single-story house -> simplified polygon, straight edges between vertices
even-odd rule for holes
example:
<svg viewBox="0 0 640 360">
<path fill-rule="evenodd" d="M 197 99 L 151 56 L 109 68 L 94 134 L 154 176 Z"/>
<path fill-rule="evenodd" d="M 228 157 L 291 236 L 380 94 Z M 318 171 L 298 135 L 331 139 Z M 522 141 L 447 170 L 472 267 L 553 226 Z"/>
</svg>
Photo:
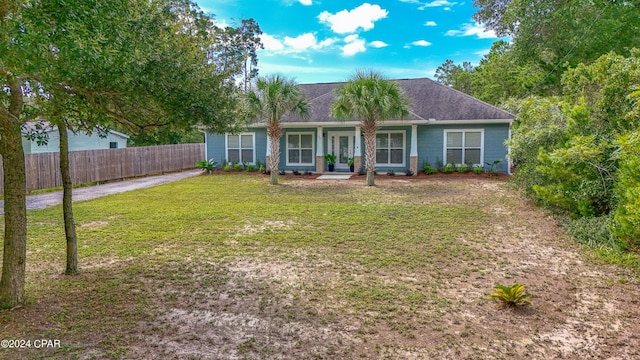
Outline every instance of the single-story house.
<svg viewBox="0 0 640 360">
<path fill-rule="evenodd" d="M 56 152 L 60 152 L 60 136 L 58 127 L 46 121 L 30 122 L 23 127 L 23 147 L 25 154 L 41 153 Z M 108 130 L 102 134 L 95 132 L 90 134 L 80 131 L 74 134 L 72 131 L 68 130 L 69 147 L 69 151 L 94 150 L 116 148 L 126 148 L 129 136 L 125 134 L 112 130 Z M 40 145 L 37 140 L 29 140 L 24 136 L 35 129 L 36 124 L 41 125 L 41 130 L 38 130 L 39 133 L 46 133 L 47 139 L 45 144 Z"/>
<path fill-rule="evenodd" d="M 424 164 L 429 164 L 435 168 L 444 164 L 485 164 L 501 160 L 495 170 L 504 173 L 509 173 L 508 150 L 504 142 L 510 137 L 510 130 L 514 115 L 461 92 L 426 78 L 397 80 L 411 100 L 412 106 L 408 118 L 383 121 L 376 135 L 376 170 L 384 172 L 392 170 L 399 173 L 409 169 L 417 174 Z M 327 153 L 337 155 L 335 171 L 349 171 L 348 158 L 354 157 L 356 173 L 364 164 L 364 140 L 358 120 L 341 121 L 331 117 L 329 110 L 335 96 L 335 89 L 342 83 L 319 83 L 298 85 L 312 105 L 312 115 L 304 120 L 293 116 L 286 116 L 282 121 L 284 132 L 280 145 L 280 170 L 291 171 L 295 170 L 321 173 L 326 170 L 324 157 Z M 270 149 L 264 121 L 249 125 L 246 131 L 238 134 L 206 133 L 206 159 L 225 160 L 229 162 L 266 163 Z"/>
</svg>

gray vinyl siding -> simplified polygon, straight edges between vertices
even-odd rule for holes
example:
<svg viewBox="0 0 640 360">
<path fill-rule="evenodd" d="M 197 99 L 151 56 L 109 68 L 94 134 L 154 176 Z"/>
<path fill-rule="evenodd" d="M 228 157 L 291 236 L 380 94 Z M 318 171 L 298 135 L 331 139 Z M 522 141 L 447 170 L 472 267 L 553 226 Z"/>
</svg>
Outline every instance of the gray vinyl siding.
<svg viewBox="0 0 640 360">
<path fill-rule="evenodd" d="M 484 129 L 484 162 L 492 162 L 499 159 L 503 161 L 495 168 L 500 172 L 507 173 L 508 169 L 507 153 L 507 149 L 504 143 L 508 138 L 509 128 L 509 124 L 480 124 L 478 125 L 424 125 L 418 126 L 418 168 L 421 169 L 423 165 L 427 163 L 436 168 L 443 160 L 444 134 L 444 130 L 467 129 Z"/>
<path fill-rule="evenodd" d="M 224 160 L 225 161 L 227 157 L 225 143 L 225 134 L 219 134 L 208 132 L 206 134 L 206 155 L 207 159 L 212 159 L 218 163 L 219 168 Z M 263 128 L 250 128 L 242 133 L 254 133 L 255 139 L 255 147 L 254 149 L 256 162 L 260 162 L 262 164 L 266 164 L 266 153 L 267 139 L 266 130 Z"/>
<path fill-rule="evenodd" d="M 490 163 L 496 160 L 501 160 L 501 164 L 497 165 L 496 170 L 502 173 L 508 173 L 508 154 L 505 142 L 508 138 L 509 134 L 509 124 L 503 125 L 490 125 L 485 127 L 485 146 L 484 151 L 485 161 Z"/>
</svg>

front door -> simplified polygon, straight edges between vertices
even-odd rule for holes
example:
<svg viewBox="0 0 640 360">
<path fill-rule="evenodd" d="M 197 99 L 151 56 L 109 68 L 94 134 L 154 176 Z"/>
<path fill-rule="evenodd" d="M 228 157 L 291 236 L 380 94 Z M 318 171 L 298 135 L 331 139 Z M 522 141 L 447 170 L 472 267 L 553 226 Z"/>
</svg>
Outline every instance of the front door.
<svg viewBox="0 0 640 360">
<path fill-rule="evenodd" d="M 350 157 L 353 157 L 354 149 L 354 140 L 355 132 L 351 131 L 342 132 L 334 131 L 330 131 L 328 134 L 328 154 L 336 154 L 336 164 L 335 166 L 336 170 L 349 170 L 348 161 Z"/>
</svg>

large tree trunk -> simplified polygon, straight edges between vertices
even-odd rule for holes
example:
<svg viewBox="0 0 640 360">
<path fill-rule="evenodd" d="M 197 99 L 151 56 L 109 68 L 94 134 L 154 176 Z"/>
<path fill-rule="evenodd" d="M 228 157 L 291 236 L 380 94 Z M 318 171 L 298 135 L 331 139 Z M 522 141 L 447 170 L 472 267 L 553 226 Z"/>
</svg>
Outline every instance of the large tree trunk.
<svg viewBox="0 0 640 360">
<path fill-rule="evenodd" d="M 279 123 L 275 122 L 271 122 L 268 126 L 267 130 L 267 134 L 270 140 L 270 153 L 271 151 L 269 168 L 270 172 L 270 185 L 278 185 L 278 172 L 280 157 L 280 139 L 282 135 L 283 131 Z"/>
<path fill-rule="evenodd" d="M 4 243 L 2 273 L 0 281 L 0 307 L 13 307 L 22 303 L 24 298 L 24 288 L 26 257 L 27 220 L 26 213 L 26 183 L 25 162 L 20 125 L 18 118 L 22 108 L 22 104 L 20 88 L 17 83 L 10 83 L 11 95 L 11 105 L 9 111 L 10 115 L 5 113 L 0 119 L 0 154 L 3 158 L 4 184 Z"/>
<path fill-rule="evenodd" d="M 76 230 L 74 221 L 72 203 L 72 183 L 70 171 L 68 139 L 67 127 L 62 120 L 58 126 L 60 137 L 60 168 L 63 186 L 63 209 L 66 243 L 66 269 L 65 273 L 69 275 L 74 275 L 78 273 L 77 242 Z"/>
<path fill-rule="evenodd" d="M 364 136 L 365 144 L 365 159 L 367 175 L 366 182 L 366 186 L 374 186 L 375 184 L 374 180 L 375 166 L 376 146 L 376 142 L 377 122 L 374 120 L 367 120 L 363 122 L 362 128 Z"/>
</svg>

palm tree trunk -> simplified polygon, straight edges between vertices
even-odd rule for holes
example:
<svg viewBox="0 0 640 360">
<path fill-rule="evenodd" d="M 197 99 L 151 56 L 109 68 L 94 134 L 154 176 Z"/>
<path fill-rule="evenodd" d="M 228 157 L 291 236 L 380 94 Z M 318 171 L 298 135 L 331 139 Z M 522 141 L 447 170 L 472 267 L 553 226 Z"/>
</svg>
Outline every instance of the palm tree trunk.
<svg viewBox="0 0 640 360">
<path fill-rule="evenodd" d="M 3 117 L 0 121 L 0 153 L 3 159 L 4 183 L 4 241 L 2 271 L 0 282 L 0 307 L 14 307 L 24 302 L 24 290 L 26 259 L 27 220 L 26 213 L 26 185 L 25 162 L 20 126 L 15 122 Z M 12 96 L 16 89 L 12 87 Z M 18 93 L 22 96 L 18 87 Z"/>
<path fill-rule="evenodd" d="M 282 135 L 283 131 L 279 123 L 271 122 L 268 127 L 267 131 L 270 141 L 270 165 L 269 163 L 270 171 L 270 185 L 278 185 L 278 172 L 280 157 L 280 139 Z"/>
<path fill-rule="evenodd" d="M 78 273 L 77 242 L 76 230 L 74 221 L 72 203 L 72 183 L 70 171 L 68 141 L 68 135 L 66 126 L 62 120 L 58 126 L 60 137 L 60 167 L 63 186 L 63 209 L 66 243 L 66 269 L 65 273 L 69 275 L 74 275 Z"/>
<path fill-rule="evenodd" d="M 375 166 L 376 147 L 376 143 L 377 121 L 369 119 L 371 120 L 365 120 L 362 127 L 364 136 L 365 144 L 365 160 L 367 173 L 366 186 L 375 186 L 374 178 Z"/>
</svg>

